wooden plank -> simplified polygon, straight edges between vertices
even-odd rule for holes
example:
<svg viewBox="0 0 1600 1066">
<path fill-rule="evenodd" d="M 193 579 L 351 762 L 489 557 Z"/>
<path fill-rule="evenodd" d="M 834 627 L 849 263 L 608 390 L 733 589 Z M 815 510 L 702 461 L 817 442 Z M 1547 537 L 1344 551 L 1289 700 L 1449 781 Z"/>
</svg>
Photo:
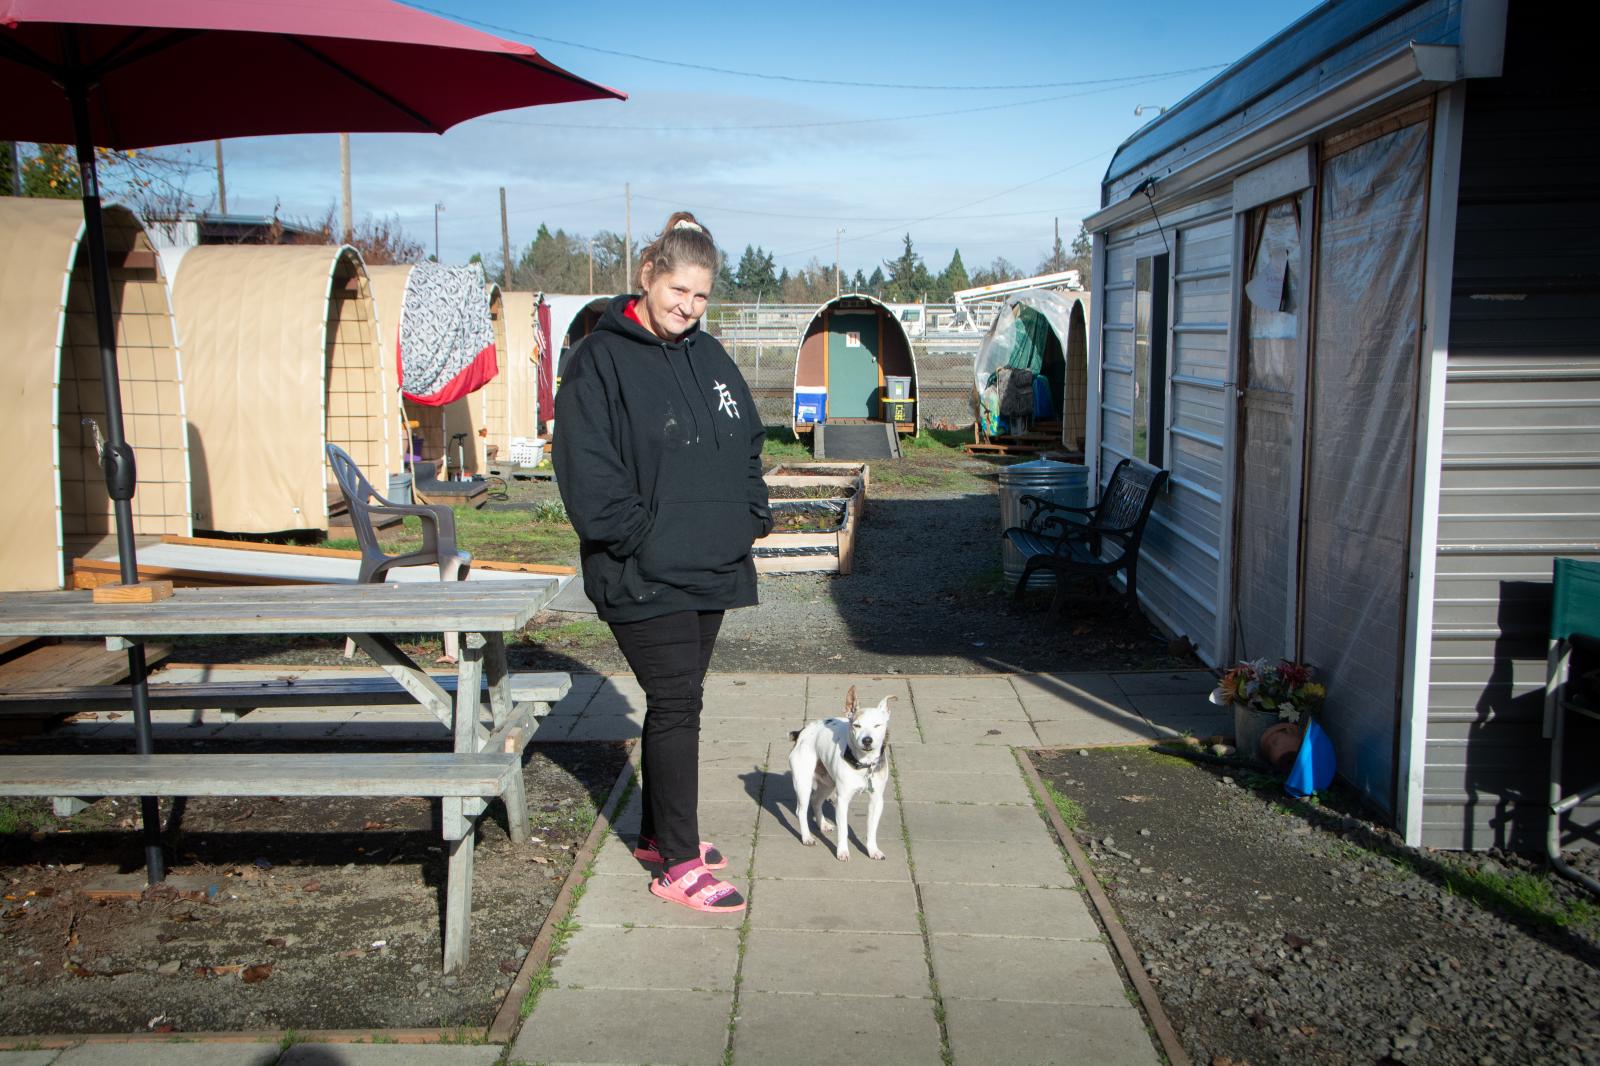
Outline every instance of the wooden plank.
<svg viewBox="0 0 1600 1066">
<path fill-rule="evenodd" d="M 800 573 L 837 572 L 839 564 L 837 555 L 769 556 L 757 557 L 754 561 L 758 573 Z"/>
<path fill-rule="evenodd" d="M 384 796 L 496 797 L 506 790 L 511 773 L 520 773 L 520 759 L 507 753 L 222 754 L 187 753 L 147 755 L 36 755 L 0 757 L 0 794 L 18 796 L 151 795 L 163 796 Z"/>
<path fill-rule="evenodd" d="M 310 585 L 318 582 L 293 578 L 142 565 L 137 568 L 140 580 L 167 580 L 177 587 L 191 588 L 208 587 L 234 587 L 244 585 Z M 72 563 L 72 588 L 93 590 L 120 581 L 120 565 L 114 561 L 77 558 Z"/>
<path fill-rule="evenodd" d="M 149 686 L 150 707 L 164 710 L 245 710 L 275 707 L 403 706 L 416 701 L 416 696 L 394 678 L 380 677 L 274 679 L 248 682 L 154 683 Z M 130 705 L 128 686 L 104 684 L 26 688 L 0 684 L 0 712 L 52 711 L 56 713 L 121 711 Z M 570 677 L 565 674 L 511 674 L 509 680 L 512 703 L 555 703 L 570 691 Z M 457 676 L 440 674 L 429 678 L 439 691 L 438 699 L 448 704 L 454 698 Z"/>
<path fill-rule="evenodd" d="M 108 652 L 103 644 L 69 643 L 43 645 L 0 665 L 0 690 L 11 692 L 83 686 L 104 686 L 127 677 L 127 656 L 125 652 Z M 170 645 L 146 645 L 146 661 L 150 666 L 170 655 Z"/>
<path fill-rule="evenodd" d="M 170 599 L 174 592 L 174 583 L 168 579 L 139 580 L 132 584 L 116 583 L 96 586 L 91 592 L 91 602 L 98 604 L 127 603 L 149 604 Z"/>
</svg>

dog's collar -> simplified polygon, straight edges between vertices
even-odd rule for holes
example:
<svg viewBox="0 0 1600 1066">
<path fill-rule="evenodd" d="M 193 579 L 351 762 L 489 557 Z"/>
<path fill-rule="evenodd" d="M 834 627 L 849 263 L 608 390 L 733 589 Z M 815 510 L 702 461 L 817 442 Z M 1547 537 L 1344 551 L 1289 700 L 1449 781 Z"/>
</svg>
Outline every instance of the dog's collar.
<svg viewBox="0 0 1600 1066">
<path fill-rule="evenodd" d="M 846 763 L 856 770 L 868 772 L 869 790 L 871 786 L 870 771 L 876 769 L 887 756 L 889 748 L 889 735 L 886 730 L 883 743 L 879 749 L 878 758 L 870 763 L 864 762 L 856 756 L 855 752 L 848 742 L 843 747 L 843 753 Z"/>
</svg>

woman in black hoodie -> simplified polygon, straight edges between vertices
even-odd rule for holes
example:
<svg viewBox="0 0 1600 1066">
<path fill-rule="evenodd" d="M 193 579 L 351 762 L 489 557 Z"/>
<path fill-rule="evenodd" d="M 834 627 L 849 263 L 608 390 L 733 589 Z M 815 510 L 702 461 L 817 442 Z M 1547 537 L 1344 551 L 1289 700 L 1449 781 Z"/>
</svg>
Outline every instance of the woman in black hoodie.
<svg viewBox="0 0 1600 1066">
<path fill-rule="evenodd" d="M 647 697 L 642 754 L 642 821 L 637 856 L 662 868 L 650 887 L 654 894 L 697 910 L 723 912 L 742 910 L 746 902 L 735 888 L 710 873 L 727 865 L 719 850 L 699 838 L 697 819 L 699 723 L 704 679 L 724 611 L 757 603 L 751 544 L 772 527 L 761 463 L 764 429 L 742 374 L 718 342 L 699 329 L 720 260 L 710 235 L 689 213 L 679 211 L 640 255 L 639 296 L 617 296 L 593 331 L 574 349 L 557 395 L 554 463 L 561 494 L 579 539 L 584 590 L 613 634 Z"/>
</svg>

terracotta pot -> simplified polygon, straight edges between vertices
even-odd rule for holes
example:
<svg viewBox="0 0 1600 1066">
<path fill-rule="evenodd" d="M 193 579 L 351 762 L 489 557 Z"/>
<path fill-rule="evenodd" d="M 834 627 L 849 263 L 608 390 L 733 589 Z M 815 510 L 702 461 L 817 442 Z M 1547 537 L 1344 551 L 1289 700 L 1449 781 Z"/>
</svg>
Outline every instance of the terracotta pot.
<svg viewBox="0 0 1600 1066">
<path fill-rule="evenodd" d="M 1304 736 L 1304 729 L 1301 724 L 1284 721 L 1280 721 L 1264 730 L 1259 741 L 1258 756 L 1277 773 L 1287 774 L 1292 769 Z"/>
</svg>

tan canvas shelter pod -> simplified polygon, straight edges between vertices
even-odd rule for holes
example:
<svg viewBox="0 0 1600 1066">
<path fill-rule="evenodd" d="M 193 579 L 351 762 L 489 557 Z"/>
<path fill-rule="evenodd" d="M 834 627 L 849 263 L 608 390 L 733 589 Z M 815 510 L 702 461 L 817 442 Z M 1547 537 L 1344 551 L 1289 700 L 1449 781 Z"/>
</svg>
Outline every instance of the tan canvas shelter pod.
<svg viewBox="0 0 1600 1066">
<path fill-rule="evenodd" d="M 508 396 L 507 437 L 534 438 L 537 434 L 539 413 L 537 409 L 538 367 L 542 354 L 538 330 L 538 296 L 529 292 L 503 292 L 502 297 L 502 317 L 505 324 L 506 357 L 502 360 L 502 373 L 505 377 Z"/>
<path fill-rule="evenodd" d="M 1060 441 L 1068 451 L 1082 451 L 1086 434 L 1088 381 L 1087 352 L 1088 292 L 1034 289 L 1006 297 L 974 360 L 974 407 L 985 432 L 997 424 L 994 416 L 998 410 L 996 374 L 1002 367 L 1024 367 L 1045 380 L 1050 406 L 1049 415 L 1034 410 L 1039 422 L 1060 421 Z"/>
<path fill-rule="evenodd" d="M 502 292 L 498 284 L 490 283 L 487 287 L 494 342 L 497 355 L 499 371 L 474 397 L 478 402 L 479 413 L 480 441 L 485 457 L 491 454 L 504 457 L 509 451 L 509 418 L 511 398 L 509 388 L 509 365 L 511 361 L 507 345 L 507 331 Z"/>
<path fill-rule="evenodd" d="M 78 201 L 0 197 L 0 410 L 0 436 L 8 462 L 8 502 L 0 514 L 0 590 L 53 589 L 64 585 L 67 558 L 114 536 L 112 511 L 98 460 L 96 433 L 106 432 L 99 352 L 82 208 Z M 181 367 L 162 267 L 143 228 L 130 211 L 108 205 L 105 219 L 126 436 L 135 453 L 139 482 L 132 504 L 136 535 L 190 534 L 190 486 Z"/>
<path fill-rule="evenodd" d="M 468 434 L 461 443 L 466 469 L 470 472 L 481 471 L 484 440 L 478 431 L 485 426 L 482 397 L 471 394 L 440 408 L 403 399 L 399 389 L 399 335 L 408 286 L 414 266 L 410 264 L 371 266 L 369 270 L 388 376 L 384 384 L 385 395 L 394 395 L 397 414 L 391 417 L 399 432 L 401 421 L 407 422 L 401 441 L 415 440 L 420 445 L 414 452 L 421 460 L 440 464 L 436 476 L 444 476 L 443 458 L 448 449 L 450 472 L 455 473 L 457 452 L 449 437 L 460 432 Z M 404 455 L 410 448 L 394 448 L 387 473 L 401 473 Z M 495 339 L 498 354 L 501 339 L 497 325 Z"/>
<path fill-rule="evenodd" d="M 820 306 L 805 329 L 797 354 L 794 384 L 794 429 L 797 434 L 809 433 L 816 422 L 893 422 L 901 433 L 916 433 L 917 374 L 913 347 L 899 317 L 881 301 L 863 294 L 845 294 Z"/>
<path fill-rule="evenodd" d="M 173 303 L 190 373 L 189 440 L 194 477 L 195 525 L 201 529 L 248 533 L 327 528 L 330 498 L 339 498 L 323 453 L 325 441 L 344 447 L 364 469 L 381 470 L 390 435 L 378 382 L 384 373 L 367 274 L 357 251 L 347 246 L 203 246 L 187 250 L 173 273 Z"/>
</svg>

